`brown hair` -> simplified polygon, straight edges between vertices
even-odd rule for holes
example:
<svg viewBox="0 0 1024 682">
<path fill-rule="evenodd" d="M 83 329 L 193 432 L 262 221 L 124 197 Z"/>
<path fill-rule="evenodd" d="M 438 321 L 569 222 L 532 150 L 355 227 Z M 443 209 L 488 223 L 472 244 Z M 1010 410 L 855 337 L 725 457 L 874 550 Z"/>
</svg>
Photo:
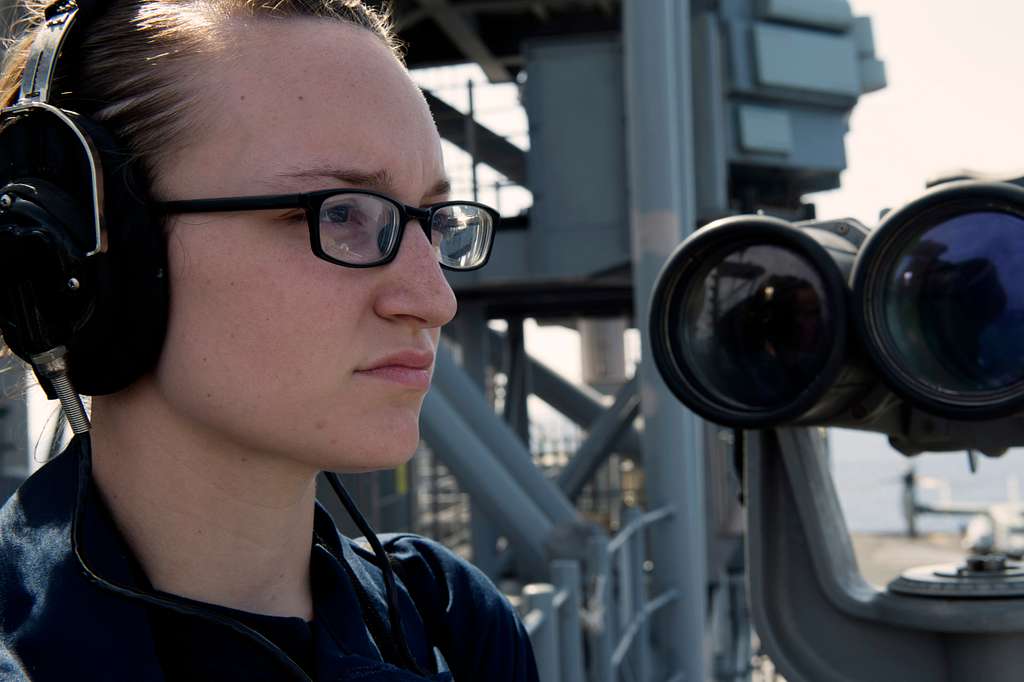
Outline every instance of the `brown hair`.
<svg viewBox="0 0 1024 682">
<path fill-rule="evenodd" d="M 223 47 L 217 30 L 229 18 L 247 19 L 309 17 L 340 21 L 366 29 L 378 37 L 401 61 L 400 47 L 386 10 L 378 10 L 360 0 L 112 0 L 87 30 L 72 59 L 60 61 L 54 90 L 61 94 L 58 102 L 100 121 L 118 135 L 151 178 L 159 161 L 186 141 L 186 130 L 194 131 L 202 125 L 196 90 L 187 86 L 196 70 L 196 56 L 212 53 Z M 43 18 L 43 10 L 53 0 L 25 0 L 26 17 L 20 23 L 22 30 L 7 50 L 0 73 L 0 102 L 7 106 L 16 100 L 29 49 Z"/>
</svg>

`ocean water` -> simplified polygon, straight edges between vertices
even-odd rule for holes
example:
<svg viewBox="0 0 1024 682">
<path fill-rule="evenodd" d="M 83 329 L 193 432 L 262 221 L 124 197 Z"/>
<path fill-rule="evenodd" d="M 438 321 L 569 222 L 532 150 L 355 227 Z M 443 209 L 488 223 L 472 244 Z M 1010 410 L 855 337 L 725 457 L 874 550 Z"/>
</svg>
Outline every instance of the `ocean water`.
<svg viewBox="0 0 1024 682">
<path fill-rule="evenodd" d="M 977 474 L 969 471 L 966 453 L 926 453 L 909 458 L 892 449 L 883 435 L 849 430 L 833 429 L 829 432 L 833 475 L 850 531 L 888 533 L 906 531 L 906 524 L 902 507 L 903 476 L 911 466 L 919 478 L 918 499 L 928 503 L 950 502 L 987 504 L 1006 501 L 1017 496 L 1024 476 L 1024 448 L 1012 449 L 999 459 L 978 455 Z M 967 519 L 943 516 L 924 515 L 917 518 L 920 532 L 944 531 L 953 532 L 960 529 Z"/>
</svg>

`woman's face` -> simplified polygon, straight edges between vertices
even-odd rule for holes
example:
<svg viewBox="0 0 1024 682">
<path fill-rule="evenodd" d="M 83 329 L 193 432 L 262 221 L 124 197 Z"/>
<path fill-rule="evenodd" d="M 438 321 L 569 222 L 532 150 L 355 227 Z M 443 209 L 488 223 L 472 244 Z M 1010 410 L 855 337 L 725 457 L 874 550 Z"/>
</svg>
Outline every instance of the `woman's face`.
<svg viewBox="0 0 1024 682">
<path fill-rule="evenodd" d="M 166 343 L 153 380 L 160 399 L 203 437 L 319 468 L 356 471 L 397 465 L 412 454 L 419 439 L 418 420 L 441 327 L 454 316 L 457 302 L 418 223 L 408 224 L 397 258 L 386 266 L 364 269 L 345 268 L 317 259 L 310 250 L 307 224 L 298 210 L 179 215 L 170 223 L 169 256 L 172 299 Z M 156 190 L 162 200 L 301 192 L 340 187 L 372 189 L 417 207 L 447 198 L 439 136 L 422 95 L 386 47 L 365 30 L 332 21 L 293 19 L 236 26 L 228 56 L 211 58 L 196 84 L 209 106 L 210 125 L 196 133 L 197 140 L 159 169 Z M 401 366 L 427 364 L 420 372 Z"/>
</svg>

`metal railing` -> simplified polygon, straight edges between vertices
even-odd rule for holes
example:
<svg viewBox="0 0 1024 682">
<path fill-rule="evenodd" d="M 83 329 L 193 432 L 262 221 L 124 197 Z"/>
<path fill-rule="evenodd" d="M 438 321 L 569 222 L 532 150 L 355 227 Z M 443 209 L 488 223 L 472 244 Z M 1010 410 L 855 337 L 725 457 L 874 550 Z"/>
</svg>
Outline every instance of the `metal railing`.
<svg viewBox="0 0 1024 682">
<path fill-rule="evenodd" d="M 470 515 L 469 496 L 460 488 L 457 480 L 428 447 L 422 444 L 410 464 L 412 479 L 409 489 L 415 496 L 412 506 L 413 511 L 410 527 L 413 531 L 437 540 L 464 557 L 472 559 L 469 519 Z"/>
<path fill-rule="evenodd" d="M 622 511 L 623 527 L 612 539 L 600 533 L 590 539 L 583 571 L 576 560 L 555 560 L 551 566 L 553 584 L 531 584 L 523 588 L 521 600 L 524 622 L 530 635 L 542 682 L 618 682 L 623 680 L 645 682 L 652 679 L 654 669 L 650 635 L 650 620 L 658 610 L 680 597 L 678 590 L 672 589 L 648 599 L 646 528 L 670 517 L 673 510 L 664 508 L 645 513 L 633 506 Z M 585 601 L 580 592 L 585 581 Z"/>
<path fill-rule="evenodd" d="M 586 679 L 582 631 L 581 571 L 578 560 L 554 560 L 551 565 L 553 584 L 537 583 L 525 586 L 522 593 L 523 622 L 531 638 L 541 682 L 582 682 Z"/>
<path fill-rule="evenodd" d="M 421 445 L 408 469 L 409 481 L 408 492 L 416 497 L 411 502 L 410 522 L 408 529 L 440 541 L 469 559 L 473 559 L 469 545 L 470 501 L 456 479 L 425 445 Z M 587 519 L 612 533 L 626 523 L 622 505 L 623 500 L 636 504 L 643 502 L 642 469 L 629 460 L 613 455 L 595 473 L 591 481 L 585 485 L 576 500 L 576 506 Z M 531 428 L 530 451 L 536 466 L 550 478 L 558 475 L 585 437 L 584 432 L 568 427 L 554 430 L 533 424 Z M 387 531 L 404 529 L 386 527 Z"/>
</svg>

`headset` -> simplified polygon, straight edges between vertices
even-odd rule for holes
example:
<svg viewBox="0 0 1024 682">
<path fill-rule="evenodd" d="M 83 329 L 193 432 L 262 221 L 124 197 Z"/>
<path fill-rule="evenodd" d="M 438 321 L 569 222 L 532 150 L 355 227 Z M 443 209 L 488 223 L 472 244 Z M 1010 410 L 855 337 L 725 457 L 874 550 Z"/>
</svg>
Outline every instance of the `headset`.
<svg viewBox="0 0 1024 682">
<path fill-rule="evenodd" d="M 63 86 L 73 74 L 57 58 L 74 50 L 83 33 L 72 28 L 90 24 L 103 5 L 99 0 L 57 1 L 45 9 L 45 21 L 31 46 L 17 101 L 0 112 L 0 329 L 9 348 L 31 364 L 49 398 L 59 397 L 53 383 L 59 367 L 64 366 L 71 384 L 83 395 L 110 394 L 130 384 L 154 366 L 165 336 L 168 305 L 165 241 L 160 218 L 148 196 L 149 181 L 141 165 L 108 130 L 85 116 L 54 104 L 57 81 Z M 78 410 L 63 405 L 69 415 Z"/>
<path fill-rule="evenodd" d="M 149 196 L 150 179 L 145 169 L 112 132 L 87 116 L 91 104 L 76 96 L 74 55 L 84 36 L 85 28 L 96 20 L 108 3 L 97 0 L 56 0 L 45 9 L 44 21 L 31 45 L 16 102 L 0 110 L 0 332 L 11 351 L 30 364 L 48 398 L 59 400 L 74 432 L 88 445 L 89 422 L 78 393 L 99 396 L 123 389 L 154 367 L 166 335 L 169 295 L 164 223 Z M 390 625 L 368 623 L 375 632 L 383 625 L 383 643 L 406 667 L 423 674 L 409 649 L 401 623 L 393 570 L 380 542 L 333 472 L 324 472 L 333 490 L 373 549 L 385 583 Z"/>
</svg>

